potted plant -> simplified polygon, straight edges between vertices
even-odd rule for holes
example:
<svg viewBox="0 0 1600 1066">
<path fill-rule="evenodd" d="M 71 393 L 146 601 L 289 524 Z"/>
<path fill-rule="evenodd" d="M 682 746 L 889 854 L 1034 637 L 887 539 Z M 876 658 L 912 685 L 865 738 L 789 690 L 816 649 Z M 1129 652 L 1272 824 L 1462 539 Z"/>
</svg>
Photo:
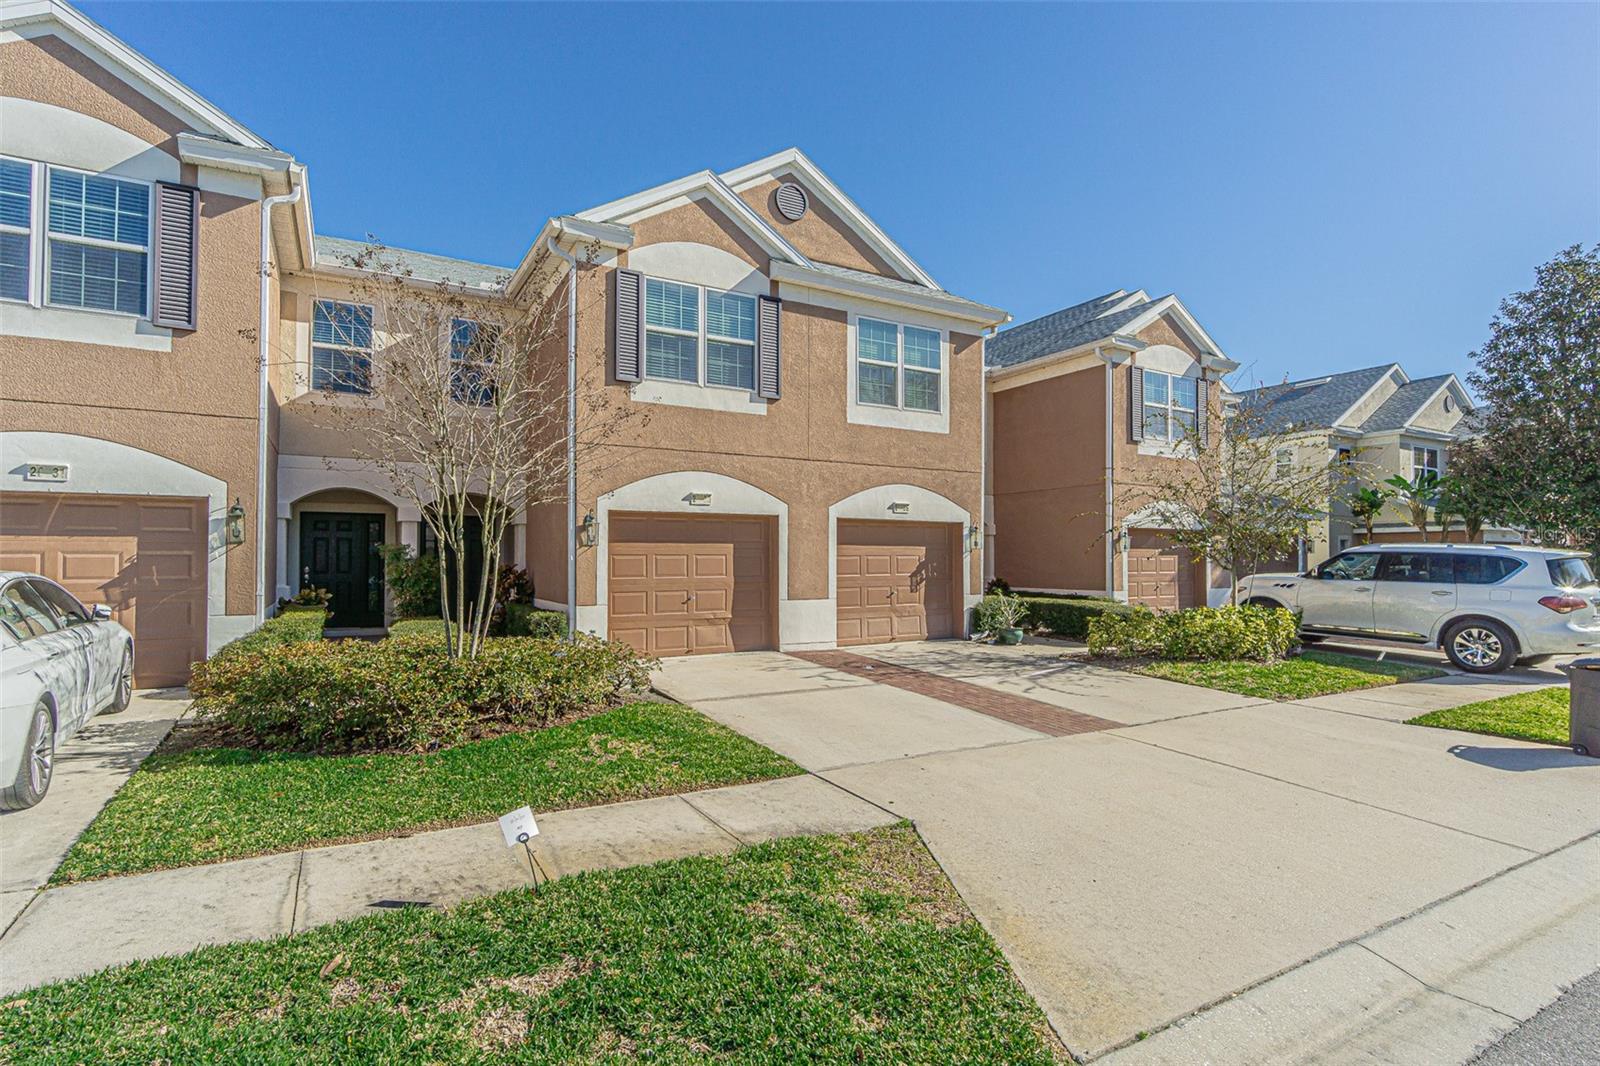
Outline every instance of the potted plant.
<svg viewBox="0 0 1600 1066">
<path fill-rule="evenodd" d="M 1023 631 L 1020 625 L 1027 612 L 1026 604 L 1018 597 L 998 590 L 983 599 L 978 608 L 978 626 L 993 637 L 996 643 L 1003 645 L 1019 645 L 1023 638 Z"/>
</svg>

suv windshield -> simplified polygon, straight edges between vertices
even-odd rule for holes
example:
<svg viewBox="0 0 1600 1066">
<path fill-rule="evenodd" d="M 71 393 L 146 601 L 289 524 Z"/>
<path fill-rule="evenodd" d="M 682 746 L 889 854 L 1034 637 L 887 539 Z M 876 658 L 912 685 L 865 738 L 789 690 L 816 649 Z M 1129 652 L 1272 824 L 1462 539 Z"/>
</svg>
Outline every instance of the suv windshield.
<svg viewBox="0 0 1600 1066">
<path fill-rule="evenodd" d="M 1338 556 L 1324 563 L 1317 571 L 1317 577 L 1326 580 L 1348 580 L 1355 581 L 1372 579 L 1376 572 L 1379 555 L 1374 552 L 1359 552 Z"/>
<path fill-rule="evenodd" d="M 1547 564 L 1552 581 L 1557 586 L 1563 588 L 1576 588 L 1596 585 L 1596 579 L 1587 559 L 1583 557 L 1568 557 L 1548 560 Z"/>
</svg>

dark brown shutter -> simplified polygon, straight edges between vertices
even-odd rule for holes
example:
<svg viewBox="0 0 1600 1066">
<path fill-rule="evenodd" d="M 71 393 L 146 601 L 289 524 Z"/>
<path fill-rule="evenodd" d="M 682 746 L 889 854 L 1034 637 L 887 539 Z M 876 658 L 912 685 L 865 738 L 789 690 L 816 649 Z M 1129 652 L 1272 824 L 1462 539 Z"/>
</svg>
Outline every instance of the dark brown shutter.
<svg viewBox="0 0 1600 1066">
<path fill-rule="evenodd" d="M 153 232 L 153 279 L 152 320 L 155 325 L 192 331 L 197 326 L 197 272 L 199 228 L 199 190 L 193 187 L 159 182 L 155 186 L 155 212 Z"/>
<path fill-rule="evenodd" d="M 1209 400 L 1210 382 L 1202 378 L 1197 384 L 1197 432 L 1199 447 L 1203 449 L 1209 447 L 1210 423 Z"/>
<path fill-rule="evenodd" d="M 1144 440 L 1143 422 L 1144 418 L 1144 396 L 1141 371 L 1138 366 L 1130 364 L 1130 430 L 1131 438 L 1135 443 Z"/>
<path fill-rule="evenodd" d="M 781 347 L 780 336 L 781 300 L 768 296 L 761 296 L 758 301 L 756 361 L 756 383 L 758 396 L 767 399 L 779 399 L 781 390 Z"/>
<path fill-rule="evenodd" d="M 635 382 L 642 380 L 643 374 L 642 334 L 641 324 L 643 295 L 643 275 L 638 272 L 619 268 L 615 271 L 616 285 L 614 306 L 615 322 L 614 376 L 618 381 Z"/>
</svg>

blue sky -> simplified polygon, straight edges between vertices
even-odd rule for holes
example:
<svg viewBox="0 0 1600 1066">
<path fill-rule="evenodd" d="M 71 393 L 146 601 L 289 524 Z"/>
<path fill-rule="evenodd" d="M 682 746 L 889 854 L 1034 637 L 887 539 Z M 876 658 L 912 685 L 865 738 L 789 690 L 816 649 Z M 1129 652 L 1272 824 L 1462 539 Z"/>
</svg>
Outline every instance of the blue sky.
<svg viewBox="0 0 1600 1066">
<path fill-rule="evenodd" d="M 1534 267 L 1570 243 L 1600 241 L 1600 5 L 810 5 L 806 6 L 84 3 L 84 11 L 260 134 L 309 164 L 318 231 L 496 263 L 514 264 L 542 222 L 704 168 L 725 169 L 798 144 L 948 289 L 1030 318 L 1115 288 L 1176 292 L 1253 380 L 1273 381 L 1398 360 L 1415 376 L 1466 368 L 1502 296 L 1531 284 Z"/>
</svg>

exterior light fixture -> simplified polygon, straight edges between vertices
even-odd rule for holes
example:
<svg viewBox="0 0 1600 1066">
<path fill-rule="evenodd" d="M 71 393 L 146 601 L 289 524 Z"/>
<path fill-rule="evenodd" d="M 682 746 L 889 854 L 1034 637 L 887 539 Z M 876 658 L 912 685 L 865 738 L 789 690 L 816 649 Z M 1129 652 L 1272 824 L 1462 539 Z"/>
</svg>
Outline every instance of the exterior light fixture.
<svg viewBox="0 0 1600 1066">
<path fill-rule="evenodd" d="M 242 545 L 245 541 L 245 524 L 246 512 L 237 496 L 234 503 L 226 513 L 224 525 L 224 540 L 227 545 Z"/>
<path fill-rule="evenodd" d="M 890 513 L 900 515 L 909 514 L 910 510 L 910 502 L 896 501 L 891 503 L 889 508 Z"/>
<path fill-rule="evenodd" d="M 687 497 L 687 501 L 690 506 L 709 506 L 713 495 L 709 492 L 690 492 Z"/>
<path fill-rule="evenodd" d="M 967 534 L 967 544 L 968 550 L 974 552 L 979 551 L 982 547 L 982 529 L 975 523 L 968 527 Z"/>
<path fill-rule="evenodd" d="M 583 547 L 594 547 L 597 539 L 596 529 L 597 525 L 594 513 L 592 511 L 585 514 L 580 526 L 579 535 L 579 544 Z"/>
</svg>

